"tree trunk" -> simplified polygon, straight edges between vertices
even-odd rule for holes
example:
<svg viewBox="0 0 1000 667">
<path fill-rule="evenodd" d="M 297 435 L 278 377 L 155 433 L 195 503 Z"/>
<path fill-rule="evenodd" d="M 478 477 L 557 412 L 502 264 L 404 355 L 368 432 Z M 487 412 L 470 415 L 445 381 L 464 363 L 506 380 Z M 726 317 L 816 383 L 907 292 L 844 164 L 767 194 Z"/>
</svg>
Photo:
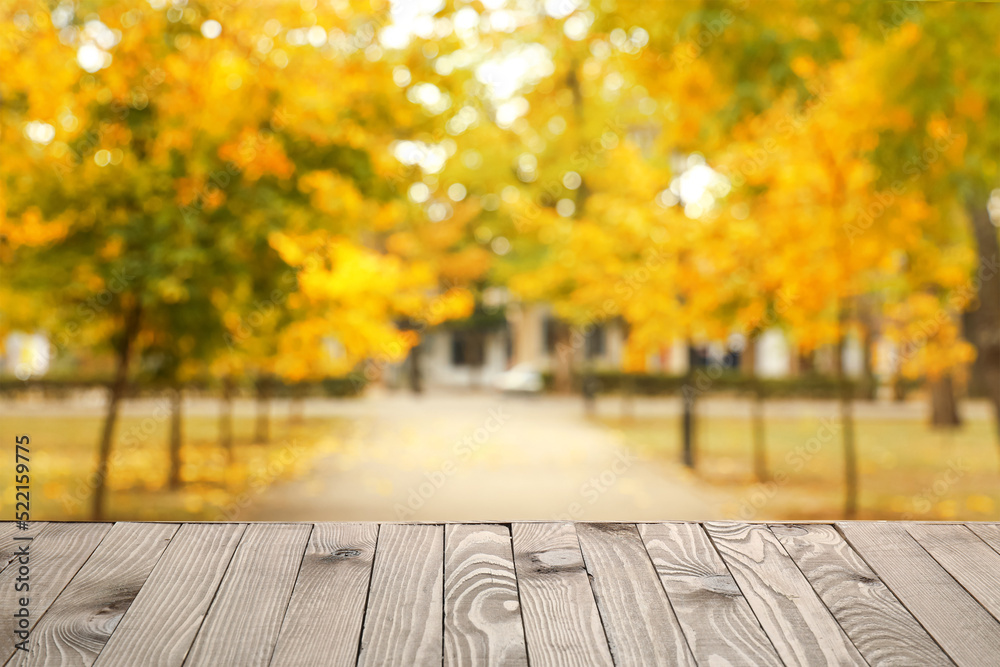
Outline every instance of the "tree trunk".
<svg viewBox="0 0 1000 667">
<path fill-rule="evenodd" d="M 485 364 L 486 344 L 486 337 L 484 332 L 477 330 L 470 330 L 467 335 L 467 345 L 468 355 L 467 362 L 469 366 L 469 385 L 470 389 L 479 389 L 482 385 L 482 380 L 483 368 Z"/>
<path fill-rule="evenodd" d="M 740 360 L 741 371 L 749 377 L 749 383 L 752 394 L 751 403 L 752 443 L 754 477 L 760 482 L 767 481 L 770 477 L 767 460 L 764 403 L 764 393 L 756 372 L 756 345 L 759 333 L 755 332 L 747 337 L 746 345 Z"/>
<path fill-rule="evenodd" d="M 902 375 L 897 372 L 892 381 L 892 394 L 894 402 L 901 403 L 906 400 L 906 389 Z"/>
<path fill-rule="evenodd" d="M 960 426 L 962 422 L 958 409 L 958 403 L 955 396 L 954 384 L 951 374 L 946 373 L 940 377 L 929 381 L 931 405 L 931 426 L 937 428 L 951 428 Z"/>
<path fill-rule="evenodd" d="M 863 372 L 861 392 L 861 399 L 868 401 L 873 401 L 877 398 L 878 388 L 877 382 L 874 371 L 873 349 L 874 345 L 874 335 L 873 324 L 870 322 L 865 322 L 862 342 L 863 348 L 862 356 L 863 364 Z"/>
<path fill-rule="evenodd" d="M 259 378 L 256 384 L 257 394 L 256 409 L 257 407 L 254 444 L 265 444 L 269 442 L 270 438 L 270 410 L 268 384 L 266 378 Z"/>
<path fill-rule="evenodd" d="M 695 423 L 695 414 L 694 416 L 696 391 L 693 385 L 686 385 L 682 391 L 682 462 L 687 468 L 695 469 L 694 435 Z"/>
<path fill-rule="evenodd" d="M 798 376 L 809 375 L 815 372 L 815 350 L 804 351 L 800 350 L 797 352 L 798 358 Z"/>
<path fill-rule="evenodd" d="M 843 361 L 843 354 L 845 342 L 845 337 L 842 331 L 839 337 L 835 352 L 834 366 L 839 387 L 839 407 L 844 455 L 845 499 L 844 514 L 846 519 L 856 518 L 858 506 L 858 481 L 857 458 L 853 412 L 853 392 L 850 381 L 846 377 Z M 846 316 L 842 314 L 841 318 L 842 328 Z"/>
<path fill-rule="evenodd" d="M 560 320 L 553 323 L 555 330 L 555 342 L 553 372 L 553 388 L 556 393 L 567 394 L 572 391 L 572 374 L 574 350 L 571 344 L 571 331 L 569 326 Z"/>
<path fill-rule="evenodd" d="M 117 360 L 116 373 L 110 389 L 110 395 L 99 445 L 97 466 L 94 477 L 91 518 L 95 521 L 104 520 L 104 497 L 115 428 L 119 413 L 120 404 L 127 388 L 128 370 L 133 344 L 140 328 L 141 316 L 141 307 L 136 305 L 126 311 L 121 341 L 116 352 Z"/>
<path fill-rule="evenodd" d="M 171 490 L 177 490 L 182 486 L 181 475 L 182 460 L 181 456 L 182 438 L 182 402 L 183 396 L 181 387 L 176 386 L 171 389 L 171 406 L 169 440 L 169 455 L 170 463 L 168 479 L 168 485 Z"/>
<path fill-rule="evenodd" d="M 409 367 L 409 383 L 411 391 L 415 394 L 421 394 L 423 391 L 423 376 L 421 364 L 422 348 L 420 343 L 411 348 L 409 355 L 410 362 Z"/>
<path fill-rule="evenodd" d="M 688 363 L 685 381 L 682 391 L 682 418 L 681 422 L 682 432 L 682 464 L 694 470 L 696 464 L 695 457 L 695 404 L 698 391 L 694 381 L 693 353 L 690 343 L 686 346 L 688 350 Z"/>
<path fill-rule="evenodd" d="M 764 392 L 756 376 L 753 381 L 752 416 L 753 461 L 755 477 L 760 483 L 770 479 L 767 457 L 766 442 Z"/>
<path fill-rule="evenodd" d="M 226 452 L 227 462 L 230 466 L 233 462 L 233 432 L 232 428 L 233 416 L 233 382 L 231 377 L 228 376 L 224 378 L 222 388 L 222 399 L 220 408 L 219 433 L 220 444 Z"/>
<path fill-rule="evenodd" d="M 746 338 L 745 344 L 739 359 L 739 371 L 749 378 L 755 377 L 756 355 L 756 346 L 757 334 L 752 332 Z"/>
<path fill-rule="evenodd" d="M 1000 447 L 1000 263 L 1000 244 L 997 227 L 992 224 L 986 205 L 986 197 L 972 196 L 966 204 L 977 245 L 978 259 L 978 300 L 979 306 L 974 318 L 976 329 L 972 342 L 976 347 L 978 355 L 977 361 L 988 398 L 993 405 L 997 443 Z"/>
<path fill-rule="evenodd" d="M 858 505 L 858 482 L 857 459 L 853 415 L 853 409 L 850 384 L 842 379 L 841 384 L 840 414 L 843 437 L 845 472 L 845 518 L 852 519 L 856 517 Z"/>
</svg>

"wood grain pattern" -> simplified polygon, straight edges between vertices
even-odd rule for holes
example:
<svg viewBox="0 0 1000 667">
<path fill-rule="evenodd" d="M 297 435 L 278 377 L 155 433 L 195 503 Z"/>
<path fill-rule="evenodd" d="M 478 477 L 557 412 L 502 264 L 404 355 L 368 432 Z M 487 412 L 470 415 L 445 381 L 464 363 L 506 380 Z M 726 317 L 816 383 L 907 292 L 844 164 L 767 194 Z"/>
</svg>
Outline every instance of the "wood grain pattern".
<svg viewBox="0 0 1000 667">
<path fill-rule="evenodd" d="M 104 648 L 95 664 L 101 667 L 131 667 L 138 664 L 147 667 L 181 667 L 244 532 L 246 524 L 185 524 L 179 529 Z"/>
<path fill-rule="evenodd" d="M 188 667 L 251 667 L 267 665 L 271 657 L 312 527 L 308 524 L 252 524 L 246 529 L 184 665 Z"/>
<path fill-rule="evenodd" d="M 33 541 L 42 531 L 47 524 L 43 522 L 30 522 L 27 530 L 19 530 L 14 522 L 6 522 L 0 525 L 0 573 L 14 560 L 16 550 L 26 541 Z M 32 538 L 27 540 L 24 538 Z"/>
<path fill-rule="evenodd" d="M 444 637 L 445 665 L 527 665 L 524 635 L 521 619 L 518 590 L 513 561 L 510 532 L 506 526 L 488 525 L 450 525 L 445 528 L 445 606 Z"/>
<path fill-rule="evenodd" d="M 833 526 L 812 524 L 808 525 L 771 525 L 772 530 L 851 640 L 870 664 L 906 667 L 914 665 L 948 665 L 952 663 L 934 641 L 868 566 L 847 544 Z"/>
<path fill-rule="evenodd" d="M 412 525 L 386 524 L 380 528 L 371 585 L 360 650 L 358 664 L 379 667 L 386 665 L 412 666 L 414 665 L 442 665 L 443 607 L 443 527 L 439 525 Z"/>
<path fill-rule="evenodd" d="M 0 522 L 0 589 L 5 589 L 0 631 L 0 664 L 138 667 L 340 665 L 662 665 L 997 665 L 1000 637 L 1000 524 L 919 523 L 757 524 L 720 523 L 590 524 L 566 522 L 407 524 L 148 524 L 33 523 L 30 531 L 18 531 L 14 522 Z M 12 558 L 20 536 L 30 539 L 32 653 L 14 650 L 14 584 L 21 566 Z"/>
<path fill-rule="evenodd" d="M 701 527 L 694 523 L 639 524 L 640 534 L 694 656 L 698 664 L 782 665 L 780 660 L 729 571 Z"/>
<path fill-rule="evenodd" d="M 672 609 L 635 526 L 631 524 L 584 524 L 577 525 L 578 537 L 612 655 L 616 664 L 639 665 L 695 665 L 694 660 L 677 619 Z"/>
<path fill-rule="evenodd" d="M 57 666 L 75 667 L 92 665 L 114 631 L 178 528 L 177 524 L 116 523 L 111 529 L 91 556 L 36 624 L 31 636 L 31 648 L 29 652 L 18 651 L 8 665 Z M 45 573 L 39 570 L 39 577 L 44 577 Z"/>
<path fill-rule="evenodd" d="M 326 665 L 352 665 L 356 662 L 378 533 L 378 525 L 365 523 L 317 523 L 314 527 L 278 639 L 271 665 L 275 667 Z"/>
<path fill-rule="evenodd" d="M 529 660 L 532 665 L 542 667 L 581 665 L 612 665 L 612 659 L 584 563 L 573 523 L 515 523 L 512 527 L 514 561 L 520 594 L 521 610 Z"/>
<path fill-rule="evenodd" d="M 1000 619 L 1000 555 L 974 533 L 963 525 L 932 525 L 912 524 L 906 527 L 910 535 L 972 595 L 995 619 Z"/>
<path fill-rule="evenodd" d="M 729 523 L 706 523 L 705 528 L 724 559 L 755 614 L 781 658 L 788 665 L 865 665 L 865 661 L 775 537 L 766 526 Z"/>
<path fill-rule="evenodd" d="M 996 551 L 1000 554 L 1000 524 L 990 523 L 992 524 L 966 524 L 966 526 Z"/>
<path fill-rule="evenodd" d="M 51 523 L 30 544 L 30 568 L 31 572 L 29 609 L 31 614 L 29 629 L 33 628 L 49 607 L 91 555 L 111 528 L 111 524 L 89 524 Z M 0 575 L 0 588 L 3 592 L 5 607 L 4 613 L 0 613 L 0 660 L 7 661 L 15 653 L 14 619 L 11 613 L 6 613 L 6 601 L 13 601 L 13 592 L 18 570 L 12 563 Z"/>
<path fill-rule="evenodd" d="M 835 524 L 850 544 L 955 662 L 960 665 L 995 665 L 1000 645 L 1000 625 L 911 537 L 903 526 L 897 523 L 846 522 Z"/>
</svg>

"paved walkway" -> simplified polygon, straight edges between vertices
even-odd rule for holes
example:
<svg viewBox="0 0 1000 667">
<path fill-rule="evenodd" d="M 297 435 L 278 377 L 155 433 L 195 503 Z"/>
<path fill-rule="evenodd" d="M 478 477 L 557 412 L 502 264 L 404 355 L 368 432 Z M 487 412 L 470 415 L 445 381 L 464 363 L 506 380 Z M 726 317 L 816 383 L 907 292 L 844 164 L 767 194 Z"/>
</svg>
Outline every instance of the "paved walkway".
<svg viewBox="0 0 1000 667">
<path fill-rule="evenodd" d="M 616 433 L 582 418 L 580 399 L 505 397 L 487 394 L 414 396 L 392 394 L 336 403 L 332 409 L 350 419 L 349 433 L 341 449 L 317 462 L 312 472 L 301 480 L 277 483 L 255 496 L 237 516 L 227 518 L 242 520 L 414 520 L 459 521 L 526 519 L 622 520 L 703 519 L 721 516 L 722 497 L 698 482 L 678 465 L 638 459 L 627 450 Z M 325 403 L 322 412 L 330 414 L 331 403 Z"/>
</svg>

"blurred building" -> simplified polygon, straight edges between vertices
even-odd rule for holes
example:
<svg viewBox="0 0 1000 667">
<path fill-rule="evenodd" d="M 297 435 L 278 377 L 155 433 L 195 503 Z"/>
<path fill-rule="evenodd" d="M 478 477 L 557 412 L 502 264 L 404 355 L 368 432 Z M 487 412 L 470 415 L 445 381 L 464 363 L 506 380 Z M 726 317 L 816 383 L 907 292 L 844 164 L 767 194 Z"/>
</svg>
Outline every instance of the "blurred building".
<svg viewBox="0 0 1000 667">
<path fill-rule="evenodd" d="M 515 366 L 526 365 L 541 372 L 555 373 L 561 353 L 569 357 L 573 368 L 600 371 L 622 371 L 627 332 L 624 323 L 614 320 L 593 326 L 584 331 L 569 329 L 569 335 L 560 338 L 559 331 L 561 324 L 547 304 L 511 304 L 506 307 L 506 322 L 484 329 L 441 327 L 426 334 L 421 345 L 422 377 L 428 387 L 475 388 L 492 386 L 500 374 Z M 799 357 L 798 351 L 783 332 L 775 329 L 764 332 L 755 342 L 754 373 L 760 377 L 778 378 L 811 372 L 833 374 L 835 349 L 821 347 L 806 364 Z M 735 370 L 741 367 L 743 337 L 735 336 L 729 341 L 698 345 L 689 350 L 684 341 L 675 341 L 650 354 L 646 360 L 646 372 L 673 375 L 683 374 L 692 366 L 721 365 Z M 842 353 L 845 373 L 851 377 L 860 377 L 864 370 L 864 356 L 860 342 L 853 337 L 848 339 Z M 883 340 L 877 374 L 889 373 L 890 346 Z"/>
</svg>

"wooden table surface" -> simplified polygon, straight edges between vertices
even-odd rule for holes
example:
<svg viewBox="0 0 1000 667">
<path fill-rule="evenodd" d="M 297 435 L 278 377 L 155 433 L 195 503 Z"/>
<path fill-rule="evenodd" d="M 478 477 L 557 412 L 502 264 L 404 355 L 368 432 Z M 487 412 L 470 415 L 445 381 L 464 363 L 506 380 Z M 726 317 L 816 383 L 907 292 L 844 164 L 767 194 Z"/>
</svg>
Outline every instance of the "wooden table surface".
<svg viewBox="0 0 1000 667">
<path fill-rule="evenodd" d="M 906 665 L 1000 665 L 1000 524 L 853 522 L 830 524 L 660 523 L 514 523 L 471 524 L 321 523 L 33 523 L 24 531 L 12 523 L 0 523 L 1 566 L 0 661 L 10 665 L 190 666 L 319 665 Z M 29 652 L 16 649 L 19 597 L 28 596 Z M 15 584 L 27 577 L 31 592 L 15 592 Z"/>
</svg>

